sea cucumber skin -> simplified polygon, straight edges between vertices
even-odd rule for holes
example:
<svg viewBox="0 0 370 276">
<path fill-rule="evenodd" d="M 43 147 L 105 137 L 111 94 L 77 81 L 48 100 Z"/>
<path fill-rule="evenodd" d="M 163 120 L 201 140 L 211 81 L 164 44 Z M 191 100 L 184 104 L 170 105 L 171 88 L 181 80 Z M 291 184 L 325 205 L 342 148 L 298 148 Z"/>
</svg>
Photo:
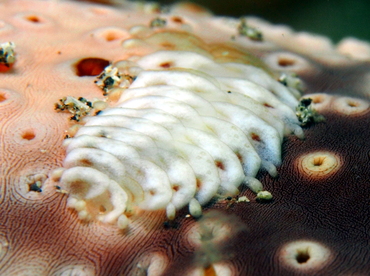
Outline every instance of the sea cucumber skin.
<svg viewBox="0 0 370 276">
<path fill-rule="evenodd" d="M 237 194 L 239 186 L 254 177 L 261 168 L 266 169 L 271 175 L 276 176 L 276 167 L 281 161 L 281 145 L 284 136 L 301 129 L 292 109 L 297 100 L 290 91 L 257 67 L 229 63 L 223 64 L 193 52 L 183 51 L 159 51 L 143 57 L 134 65 L 142 69 L 128 89 L 122 89 L 122 95 L 115 105 L 103 111 L 96 116 L 87 117 L 84 124 L 73 138 L 66 139 L 67 155 L 63 165 L 66 169 L 60 181 L 70 193 L 70 197 L 85 202 L 90 217 L 98 217 L 104 221 L 115 222 L 119 216 L 138 208 L 146 210 L 166 209 L 172 218 L 174 209 L 178 210 L 192 202 L 193 206 L 207 204 L 214 196 L 232 196 Z M 101 186 L 94 192 L 88 189 L 97 189 L 94 183 L 90 184 L 82 180 L 77 168 L 88 167 L 109 178 L 109 185 Z M 118 187 L 124 191 L 114 195 L 116 201 L 122 204 L 109 202 Z M 171 63 L 173 68 L 166 70 L 155 64 Z M 97 215 L 97 209 L 104 209 L 106 213 Z M 266 88 L 260 85 L 261 80 L 267 80 Z M 76 175 L 76 179 L 72 177 L 71 168 Z M 191 62 L 200 58 L 200 63 Z"/>
</svg>

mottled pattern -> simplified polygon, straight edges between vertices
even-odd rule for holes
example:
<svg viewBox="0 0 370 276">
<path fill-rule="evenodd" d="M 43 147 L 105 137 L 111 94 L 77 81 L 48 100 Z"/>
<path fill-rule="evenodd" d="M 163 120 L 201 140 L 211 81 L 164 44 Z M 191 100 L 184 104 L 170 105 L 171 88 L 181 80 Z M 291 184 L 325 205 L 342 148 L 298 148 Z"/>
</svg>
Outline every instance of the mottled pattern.
<svg viewBox="0 0 370 276">
<path fill-rule="evenodd" d="M 91 4 L 36 1 L 5 1 L 0 4 L 1 23 L 0 36 L 1 42 L 12 41 L 16 44 L 16 60 L 14 67 L 0 75 L 1 148 L 0 163 L 1 172 L 0 201 L 2 213 L 0 217 L 0 274 L 7 275 L 262 275 L 369 275 L 369 221 L 370 143 L 368 138 L 370 115 L 368 104 L 370 75 L 369 64 L 370 57 L 368 44 L 351 40 L 343 41 L 337 49 L 324 38 L 294 33 L 290 28 L 273 26 L 258 19 L 250 18 L 248 22 L 261 29 L 265 38 L 264 42 L 256 42 L 237 36 L 233 41 L 230 35 L 236 35 L 237 20 L 210 16 L 205 10 L 192 6 L 180 5 L 172 7 L 172 12 L 181 19 L 172 20 L 167 28 L 177 31 L 173 36 L 165 37 L 152 34 L 160 31 L 142 27 L 129 31 L 132 26 L 147 25 L 157 16 L 158 6 L 125 4 L 125 11 Z M 80 59 L 92 57 L 115 61 L 134 56 L 142 56 L 167 47 L 173 50 L 188 50 L 205 53 L 219 62 L 240 62 L 256 64 L 254 58 L 243 54 L 246 49 L 263 59 L 271 70 L 296 72 L 304 79 L 307 93 L 321 92 L 312 96 L 318 111 L 327 119 L 305 129 L 305 140 L 290 135 L 284 140 L 282 160 L 276 179 L 261 171 L 257 177 L 274 196 L 272 203 L 256 201 L 253 193 L 242 185 L 239 197 L 246 195 L 251 202 L 239 201 L 237 197 L 214 200 L 203 209 L 204 216 L 197 220 L 188 216 L 188 209 L 181 209 L 173 222 L 167 222 L 165 211 L 148 212 L 140 211 L 133 214 L 129 228 L 121 231 L 115 226 L 94 221 L 84 222 L 79 219 L 76 212 L 66 207 L 68 194 L 57 193 L 51 172 L 62 165 L 66 153 L 62 144 L 69 125 L 69 113 L 56 113 L 54 103 L 64 96 L 103 98 L 101 89 L 94 85 L 92 76 L 78 77 L 75 65 Z M 335 171 L 319 176 L 314 172 L 310 178 L 302 168 L 301 157 L 314 152 L 320 153 L 313 167 L 325 165 L 325 154 L 334 154 L 340 162 Z M 231 46 L 225 42 L 233 43 L 239 50 L 231 50 L 228 58 L 221 54 Z M 188 37 L 189 43 L 176 45 Z M 179 29 L 196 35 L 178 33 Z M 162 15 L 169 19 L 173 15 Z"/>
</svg>

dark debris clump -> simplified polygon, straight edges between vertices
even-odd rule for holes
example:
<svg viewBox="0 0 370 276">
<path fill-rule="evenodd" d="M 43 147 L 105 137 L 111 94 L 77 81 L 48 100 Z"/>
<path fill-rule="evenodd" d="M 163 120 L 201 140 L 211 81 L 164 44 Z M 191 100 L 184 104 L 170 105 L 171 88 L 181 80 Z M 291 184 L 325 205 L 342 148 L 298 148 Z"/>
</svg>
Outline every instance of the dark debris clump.
<svg viewBox="0 0 370 276">
<path fill-rule="evenodd" d="M 312 108 L 312 99 L 310 98 L 305 98 L 301 100 L 296 108 L 296 115 L 301 124 L 301 126 L 307 126 L 313 123 L 316 123 L 324 121 L 325 119 L 322 115 L 318 114 L 316 110 Z"/>
</svg>

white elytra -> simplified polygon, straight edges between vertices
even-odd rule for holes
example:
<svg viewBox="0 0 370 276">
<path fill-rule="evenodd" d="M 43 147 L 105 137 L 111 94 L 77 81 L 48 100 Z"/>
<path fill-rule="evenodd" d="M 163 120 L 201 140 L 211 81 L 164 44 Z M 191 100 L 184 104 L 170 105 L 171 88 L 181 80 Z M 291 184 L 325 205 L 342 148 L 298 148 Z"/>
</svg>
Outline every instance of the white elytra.
<svg viewBox="0 0 370 276">
<path fill-rule="evenodd" d="M 262 185 L 255 177 L 259 169 L 266 169 L 272 176 L 276 175 L 276 167 L 281 161 L 281 146 L 283 137 L 292 133 L 302 138 L 303 133 L 293 110 L 298 101 L 291 91 L 275 80 L 262 70 L 253 66 L 233 63 L 218 63 L 209 58 L 196 53 L 184 51 L 159 51 L 139 59 L 136 63 L 142 70 L 129 88 L 123 91 L 122 96 L 114 107 L 108 108 L 96 116 L 86 118 L 86 124 L 80 128 L 75 137 L 66 140 L 67 152 L 63 172 L 60 182 L 70 194 L 70 206 L 75 207 L 74 202 L 86 202 L 86 206 L 82 210 L 79 204 L 78 211 L 105 222 L 112 223 L 116 222 L 118 226 L 127 227 L 128 223 L 125 214 L 130 212 L 136 207 L 146 210 L 166 209 L 168 219 L 173 219 L 177 210 L 191 203 L 190 213 L 197 217 L 202 213 L 199 206 L 207 204 L 215 195 L 230 196 L 238 194 L 238 187 L 245 182 L 256 193 L 262 190 Z M 172 65 L 170 69 L 163 69 L 160 65 L 165 62 Z"/>
</svg>

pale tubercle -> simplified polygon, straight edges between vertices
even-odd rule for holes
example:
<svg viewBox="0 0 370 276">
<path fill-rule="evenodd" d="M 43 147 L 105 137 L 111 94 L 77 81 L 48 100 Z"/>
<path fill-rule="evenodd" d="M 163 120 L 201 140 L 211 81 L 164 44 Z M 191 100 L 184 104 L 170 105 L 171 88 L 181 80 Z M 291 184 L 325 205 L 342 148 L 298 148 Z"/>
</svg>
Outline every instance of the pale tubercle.
<svg viewBox="0 0 370 276">
<path fill-rule="evenodd" d="M 201 130 L 193 128 L 188 128 L 180 124 L 175 124 L 171 127 L 171 131 L 170 133 L 166 127 L 161 131 L 161 126 L 149 120 L 141 118 L 136 118 L 121 116 L 109 115 L 111 116 L 103 116 L 87 122 L 85 126 L 90 126 L 95 125 L 100 126 L 121 127 L 133 130 L 150 137 L 155 141 L 157 145 L 164 144 L 163 147 L 167 147 L 172 153 L 173 157 L 179 149 L 176 147 L 172 148 L 170 145 L 173 140 L 186 143 L 190 143 L 207 151 L 215 161 L 222 165 L 225 169 L 220 169 L 219 174 L 221 178 L 221 186 L 220 188 L 233 194 L 237 192 L 235 189 L 239 186 L 243 176 L 242 168 L 237 157 L 232 150 L 214 136 Z M 160 157 L 162 161 L 164 161 L 163 150 L 148 155 Z M 137 145 L 137 147 L 143 147 L 143 150 L 148 152 L 153 151 L 153 147 L 149 148 L 145 145 Z M 173 166 L 173 160 L 167 156 L 167 167 L 171 167 Z M 175 181 L 179 187 L 179 180 Z M 166 135 L 159 135 L 164 132 Z M 130 101 L 125 102 L 130 104 Z M 169 172 L 168 168 L 165 170 Z"/>
<path fill-rule="evenodd" d="M 300 93 L 294 89 L 295 94 L 286 87 L 274 79 L 261 69 L 249 65 L 229 63 L 220 64 L 216 63 L 211 59 L 195 52 L 173 51 L 158 51 L 144 57 L 137 61 L 138 65 L 147 70 L 157 70 L 162 69 L 163 64 L 171 68 L 193 69 L 202 72 L 207 73 L 207 79 L 218 88 L 223 91 L 231 92 L 229 97 L 235 97 L 240 96 L 234 100 L 238 101 L 243 95 L 245 101 L 252 99 L 257 101 L 263 105 L 259 108 L 268 108 L 272 109 L 268 117 L 272 118 L 271 113 L 277 116 L 284 121 L 288 133 L 292 132 L 300 138 L 305 137 L 301 129 L 298 121 L 292 109 L 299 103 L 295 95 L 300 95 Z M 224 93 L 212 93 L 212 97 L 225 97 Z M 248 104 L 244 106 L 257 112 L 257 109 Z M 142 86 L 142 83 L 135 82 L 133 88 Z M 167 84 L 174 83 L 176 79 L 171 79 Z M 158 82 L 163 80 L 160 75 L 156 75 L 160 78 Z M 211 80 L 210 76 L 214 77 Z M 217 89 L 213 87 L 210 89 Z"/>
<path fill-rule="evenodd" d="M 175 51 L 157 51 L 157 52 L 147 55 L 136 62 L 140 67 L 146 70 L 161 69 L 161 64 L 169 64 L 171 68 L 182 68 L 193 69 L 207 74 L 213 77 L 230 77 L 248 80 L 265 88 L 272 91 L 272 94 L 279 98 L 283 102 L 293 108 L 298 104 L 298 99 L 295 97 L 296 93 L 292 93 L 283 85 L 278 82 L 267 73 L 261 69 L 251 65 L 236 63 L 216 63 L 211 59 L 195 52 Z"/>
<path fill-rule="evenodd" d="M 174 205 L 177 209 L 181 208 L 188 203 L 184 200 L 189 197 L 193 197 L 196 190 L 196 180 L 192 169 L 188 163 L 174 150 L 170 150 L 164 147 L 160 148 L 150 143 L 143 143 L 139 140 L 130 140 L 130 134 L 126 132 L 125 136 L 123 141 L 115 140 L 113 136 L 110 143 L 104 138 L 84 135 L 76 137 L 76 141 L 81 141 L 81 138 L 90 137 L 91 140 L 89 146 L 96 141 L 94 146 L 117 156 L 121 162 L 128 166 L 134 166 L 131 160 L 147 160 L 160 167 L 167 175 L 171 184 L 171 188 L 175 191 L 171 200 Z M 126 127 L 130 129 L 142 129 L 142 131 L 148 130 L 151 124 L 146 119 L 140 118 L 131 118 L 131 120 L 123 116 L 111 115 L 109 116 L 102 116 L 97 122 L 95 119 L 93 123 L 99 126 Z M 69 145 L 68 150 L 77 144 L 73 142 Z M 110 148 L 106 147 L 106 143 L 112 144 Z M 121 177 L 123 184 L 125 186 L 125 180 Z M 128 125 L 129 122 L 134 124 L 132 126 Z M 152 133 L 147 133 L 149 137 Z M 130 176 L 130 172 L 125 173 Z M 137 132 L 139 135 L 143 132 Z M 156 137 L 150 137 L 155 140 Z M 129 189 L 135 191 L 138 189 Z M 78 146 L 85 146 L 83 145 L 77 145 Z"/>
<path fill-rule="evenodd" d="M 113 180 L 112 180 L 105 174 L 92 168 L 75 166 L 63 172 L 62 179 L 63 183 L 68 186 L 69 191 L 71 195 L 69 199 L 69 206 L 75 208 L 79 213 L 79 217 L 82 219 L 86 219 L 93 216 L 105 223 L 115 223 L 120 216 L 125 216 L 126 206 L 128 199 L 127 193 Z M 103 208 L 109 211 L 103 216 L 99 215 L 99 211 Z"/>
<path fill-rule="evenodd" d="M 97 219 L 109 223 L 116 223 L 121 229 L 128 226 L 130 213 L 139 208 L 147 211 L 162 209 L 166 211 L 168 219 L 174 219 L 178 210 L 188 205 L 190 214 L 196 218 L 202 215 L 202 207 L 215 197 L 236 195 L 240 185 L 245 184 L 256 194 L 264 192 L 262 184 L 255 177 L 260 168 L 265 169 L 272 177 L 277 175 L 277 167 L 281 162 L 281 146 L 284 136 L 294 132 L 299 138 L 304 136 L 292 107 L 298 102 L 292 92 L 259 68 L 248 65 L 215 62 L 210 58 L 191 52 L 159 51 L 138 60 L 132 65 L 141 69 L 130 87 L 122 90 L 118 101 L 95 116 L 84 117 L 84 124 L 73 137 L 65 141 L 67 154 L 60 182 L 70 194 L 69 206 L 75 208 L 82 219 Z"/>
<path fill-rule="evenodd" d="M 164 96 L 180 102 L 193 108 L 201 116 L 205 116 L 220 117 L 221 115 L 214 106 L 212 102 L 222 101 L 239 104 L 245 108 L 247 112 L 254 114 L 272 126 L 278 131 L 280 136 L 283 137 L 284 128 L 284 124 L 283 120 L 274 115 L 263 105 L 256 101 L 252 98 L 241 94 L 242 93 L 232 93 L 231 91 L 223 92 L 218 90 L 219 94 L 213 97 L 206 95 L 202 97 L 187 89 L 177 87 L 173 85 L 157 85 L 149 87 L 132 89 L 125 91 L 120 100 L 121 101 L 125 101 L 129 99 L 150 96 Z M 191 122 L 193 128 L 197 123 L 202 125 L 202 120 L 193 116 L 196 122 Z M 188 72 L 182 72 L 179 77 L 188 75 Z M 214 88 L 213 94 L 216 94 L 218 88 Z M 298 123 L 294 113 L 292 112 L 294 116 Z M 152 73 L 157 74 L 157 71 Z M 184 119 L 184 123 L 186 123 Z"/>
<path fill-rule="evenodd" d="M 300 138 L 304 138 L 303 134 L 304 135 L 294 111 L 287 105 L 283 102 L 277 99 L 278 98 L 265 88 L 250 81 L 243 79 L 237 78 L 233 78 L 219 77 L 218 80 L 220 82 L 222 89 L 229 91 L 236 92 L 248 98 L 251 98 L 261 104 L 266 108 L 267 108 L 269 113 L 272 114 L 280 119 L 284 125 L 285 129 L 284 135 L 289 135 L 287 134 L 293 133 Z"/>
</svg>

